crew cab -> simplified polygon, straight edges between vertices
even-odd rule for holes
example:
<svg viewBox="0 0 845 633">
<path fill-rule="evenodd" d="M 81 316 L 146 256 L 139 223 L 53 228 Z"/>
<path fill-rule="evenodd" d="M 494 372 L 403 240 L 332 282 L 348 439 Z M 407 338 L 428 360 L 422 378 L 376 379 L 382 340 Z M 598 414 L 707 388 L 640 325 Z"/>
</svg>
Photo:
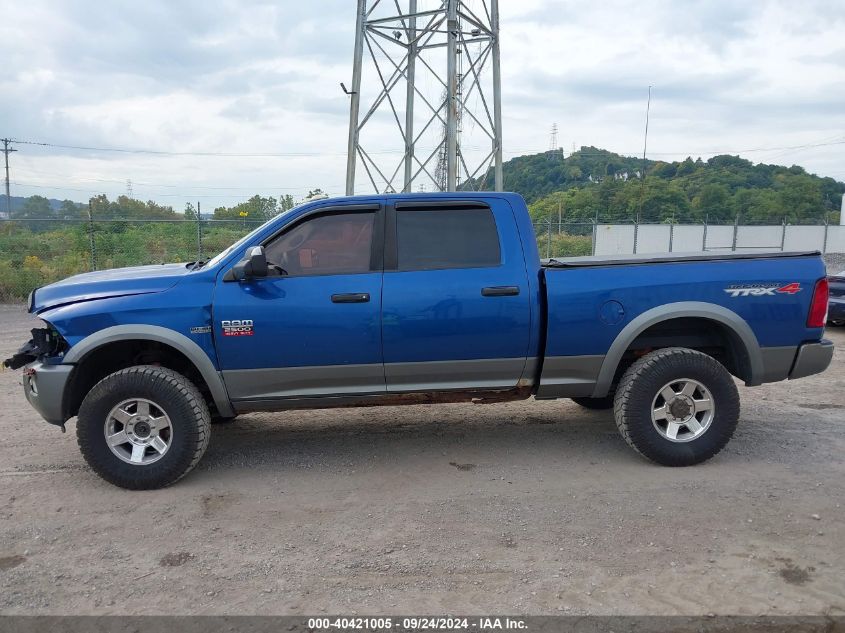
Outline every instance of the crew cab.
<svg viewBox="0 0 845 633">
<path fill-rule="evenodd" d="M 23 394 L 47 422 L 62 426 L 75 416 L 78 444 L 90 467 L 110 483 L 134 490 L 170 485 L 191 470 L 207 448 L 212 420 L 229 420 L 244 412 L 372 405 L 571 398 L 586 408 L 611 409 L 623 438 L 644 457 L 667 466 L 689 466 L 711 458 L 729 442 L 740 417 L 739 395 L 734 377 L 751 386 L 823 372 L 832 359 L 833 345 L 823 337 L 829 295 L 824 265 L 818 252 L 670 254 L 540 260 L 526 203 L 517 194 L 486 192 L 390 195 L 328 199 L 304 204 L 277 216 L 207 262 L 146 266 L 81 274 L 32 292 L 28 309 L 45 323 L 6 365 L 23 369 Z"/>
</svg>

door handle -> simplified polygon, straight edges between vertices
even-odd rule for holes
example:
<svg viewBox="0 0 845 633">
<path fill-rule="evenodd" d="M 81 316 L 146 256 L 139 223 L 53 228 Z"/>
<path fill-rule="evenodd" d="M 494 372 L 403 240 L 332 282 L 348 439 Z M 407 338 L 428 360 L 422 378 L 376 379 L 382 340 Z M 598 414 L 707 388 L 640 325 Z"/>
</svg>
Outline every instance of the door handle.
<svg viewBox="0 0 845 633">
<path fill-rule="evenodd" d="M 519 295 L 520 290 L 518 286 L 496 286 L 492 287 L 484 287 L 481 291 L 482 296 L 488 297 L 505 296 L 512 296 Z"/>
<path fill-rule="evenodd" d="M 370 301 L 370 293 L 346 293 L 344 294 L 334 294 L 330 297 L 333 303 L 365 303 Z"/>
</svg>

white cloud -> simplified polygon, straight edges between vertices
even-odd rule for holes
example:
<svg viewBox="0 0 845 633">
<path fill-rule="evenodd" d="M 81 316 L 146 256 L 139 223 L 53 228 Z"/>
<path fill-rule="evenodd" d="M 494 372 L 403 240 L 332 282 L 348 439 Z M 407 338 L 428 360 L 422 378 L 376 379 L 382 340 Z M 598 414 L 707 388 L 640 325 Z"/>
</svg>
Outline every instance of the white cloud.
<svg viewBox="0 0 845 633">
<path fill-rule="evenodd" d="M 337 84 L 350 81 L 355 3 L 345 0 L 315 3 L 237 2 L 120 2 L 108 3 L 0 0 L 0 35 L 6 43 L 7 61 L 0 73 L 0 136 L 73 145 L 248 153 L 318 153 L 322 156 L 248 157 L 157 156 L 52 150 L 23 144 L 13 160 L 14 190 L 20 196 L 34 193 L 83 200 L 95 192 L 122 193 L 129 178 L 136 195 L 175 205 L 199 198 L 210 206 L 242 199 L 257 191 L 265 195 L 300 194 L 316 186 L 342 194 L 349 103 Z M 679 159 L 688 154 L 779 147 L 845 140 L 845 17 L 828 2 L 649 1 L 620 0 L 600 3 L 501 0 L 505 156 L 546 150 L 551 123 L 558 123 L 560 144 L 594 145 L 632 154 L 641 152 L 647 86 L 653 85 L 649 149 L 654 158 Z M 746 158 L 804 166 L 823 175 L 845 178 L 845 144 L 802 149 L 745 152 Z M 390 148 L 392 119 L 386 116 L 368 141 L 376 151 Z M 419 82 L 435 102 L 441 87 L 431 78 Z M 366 191 L 365 175 L 359 167 L 359 190 Z M 370 73 L 365 89 L 375 89 L 376 77 Z"/>
</svg>

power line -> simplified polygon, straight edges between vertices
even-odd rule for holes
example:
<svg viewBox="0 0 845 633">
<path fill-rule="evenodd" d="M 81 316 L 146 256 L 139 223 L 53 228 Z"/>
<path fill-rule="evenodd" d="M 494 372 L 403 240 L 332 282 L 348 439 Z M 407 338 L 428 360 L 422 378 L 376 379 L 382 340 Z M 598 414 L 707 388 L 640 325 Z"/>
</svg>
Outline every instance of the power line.
<svg viewBox="0 0 845 633">
<path fill-rule="evenodd" d="M 109 194 L 119 196 L 125 194 L 125 191 L 114 190 L 109 191 L 99 188 L 83 188 L 64 186 L 47 185 L 36 183 L 16 181 L 12 181 L 12 184 L 21 187 L 28 187 L 36 189 L 48 189 L 62 191 L 72 191 L 91 194 Z M 146 194 L 158 197 L 187 198 L 220 198 L 225 197 L 220 194 L 173 193 L 165 193 L 154 192 Z M 239 199 L 248 199 L 251 195 L 241 194 L 228 197 Z M 341 195 L 341 192 L 337 190 L 330 190 L 326 192 L 332 195 Z M 253 195 L 257 195 L 261 188 L 252 188 Z M 302 187 L 299 191 L 307 191 L 309 187 Z M 273 188 L 265 188 L 264 191 L 269 190 Z"/>
<path fill-rule="evenodd" d="M 173 188 L 191 190 L 248 191 L 261 190 L 306 191 L 310 188 L 306 185 L 294 187 L 280 186 L 273 184 L 260 184 L 249 186 L 214 186 L 188 183 L 180 184 L 163 183 L 132 180 L 133 188 L 137 186 L 148 187 Z M 54 181 L 58 179 L 68 180 L 72 183 L 83 183 L 87 182 L 100 183 L 127 184 L 126 180 L 89 177 L 75 177 L 29 169 L 23 170 L 18 169 L 17 173 L 25 178 L 30 176 L 49 178 Z M 333 188 L 343 188 L 342 184 L 334 183 L 326 186 Z"/>
<path fill-rule="evenodd" d="M 170 156 L 242 157 L 308 157 L 347 156 L 342 152 L 245 152 L 241 153 L 202 151 L 177 151 L 129 148 L 67 145 L 55 143 L 12 139 L 6 139 L 11 143 L 71 150 Z M 652 151 L 650 155 L 676 156 L 718 154 L 733 154 L 804 149 L 845 144 L 845 138 L 834 141 L 785 146 L 746 148 L 740 149 L 714 149 L 659 152 Z M 534 147 L 514 147 L 504 150 L 510 154 L 521 151 L 537 153 L 541 153 L 545 150 Z M 368 150 L 367 154 L 394 154 L 403 153 L 402 149 L 388 150 Z M 607 152 L 622 155 L 637 155 L 637 151 L 617 151 L 607 150 Z M 590 156 L 600 156 L 604 153 L 577 152 L 581 155 Z M 481 148 L 464 146 L 465 150 Z M 417 148 L 432 150 L 436 148 Z"/>
<path fill-rule="evenodd" d="M 22 144 L 60 149 L 69 149 L 74 150 L 149 155 L 174 156 L 234 157 L 260 158 L 273 157 L 309 157 L 343 156 L 347 154 L 340 152 L 242 152 L 188 151 L 175 151 L 137 148 L 103 147 L 72 145 L 35 141 L 9 139 L 10 143 Z M 388 154 L 403 153 L 403 150 L 372 150 L 369 154 Z"/>
</svg>

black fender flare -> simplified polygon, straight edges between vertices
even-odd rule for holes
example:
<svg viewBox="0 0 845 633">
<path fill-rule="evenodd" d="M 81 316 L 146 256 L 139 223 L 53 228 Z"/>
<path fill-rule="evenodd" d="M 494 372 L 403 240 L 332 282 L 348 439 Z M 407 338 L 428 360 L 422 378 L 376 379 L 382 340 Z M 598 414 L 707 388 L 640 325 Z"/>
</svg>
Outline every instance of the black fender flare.
<svg viewBox="0 0 845 633">
<path fill-rule="evenodd" d="M 728 328 L 742 344 L 750 365 L 750 379 L 746 380 L 746 385 L 751 386 L 762 384 L 764 373 L 763 357 L 759 343 L 752 329 L 744 319 L 734 312 L 717 304 L 689 301 L 666 304 L 651 309 L 639 315 L 624 327 L 612 344 L 602 364 L 592 396 L 596 398 L 603 397 L 608 394 L 617 369 L 624 353 L 635 339 L 648 328 L 661 322 L 677 318 L 692 317 L 712 320 Z"/>
<path fill-rule="evenodd" d="M 159 326 L 135 324 L 112 326 L 93 333 L 71 347 L 63 360 L 63 364 L 77 364 L 89 354 L 104 345 L 118 341 L 135 340 L 146 340 L 159 342 L 174 348 L 183 354 L 191 361 L 202 376 L 208 386 L 218 412 L 223 416 L 234 416 L 235 414 L 221 375 L 214 366 L 211 360 L 199 345 L 181 333 Z"/>
</svg>

